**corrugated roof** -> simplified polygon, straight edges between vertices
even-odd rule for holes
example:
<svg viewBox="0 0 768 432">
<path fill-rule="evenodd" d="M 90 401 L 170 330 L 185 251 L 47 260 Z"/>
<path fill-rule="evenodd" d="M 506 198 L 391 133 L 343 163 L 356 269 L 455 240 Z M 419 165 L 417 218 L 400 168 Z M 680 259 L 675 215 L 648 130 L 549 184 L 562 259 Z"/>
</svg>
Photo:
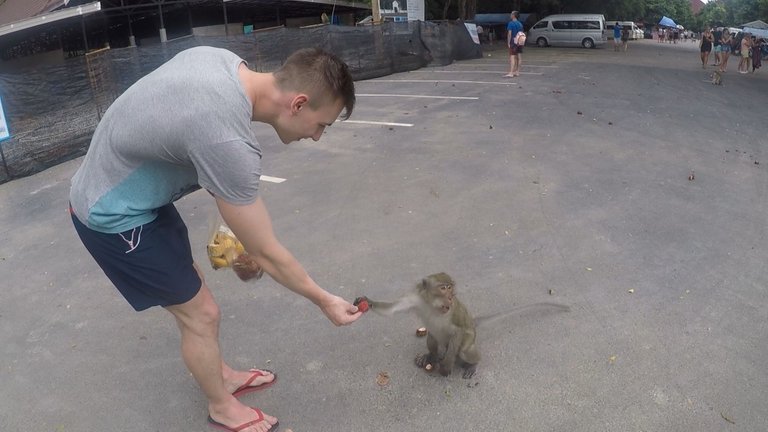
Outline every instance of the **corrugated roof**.
<svg viewBox="0 0 768 432">
<path fill-rule="evenodd" d="M 370 5 L 360 1 L 350 0 L 229 0 L 225 2 L 230 5 L 250 5 L 254 7 L 256 12 L 262 12 L 271 17 L 275 15 L 275 11 L 278 7 L 298 15 L 303 13 L 312 14 L 320 8 L 334 7 L 339 11 L 345 11 L 363 9 L 370 9 Z M 0 0 L 0 26 L 20 21 L 50 12 L 64 5 L 71 7 L 94 0 Z M 158 2 L 162 5 L 177 5 L 182 2 L 172 0 L 126 0 L 125 5 L 139 11 L 157 8 Z M 189 7 L 193 5 L 210 4 L 222 5 L 222 0 L 190 0 L 186 3 Z M 105 13 L 110 13 L 112 8 L 119 8 L 120 2 L 115 0 L 103 2 L 102 9 Z"/>
<path fill-rule="evenodd" d="M 5 0 L 4 2 L 0 0 L 0 26 L 12 23 L 52 11 L 68 2 L 68 0 Z"/>
<path fill-rule="evenodd" d="M 58 19 L 64 19 L 74 16 L 75 12 L 83 15 L 98 12 L 121 14 L 128 8 L 140 13 L 150 9 L 154 11 L 158 4 L 165 6 L 185 4 L 189 7 L 209 4 L 221 5 L 223 0 L 125 0 L 125 8 L 120 7 L 120 0 L 109 0 L 100 2 L 92 0 L 0 0 L 0 36 L 31 27 L 45 25 Z M 370 6 L 360 1 L 335 0 L 227 0 L 225 4 L 232 5 L 249 6 L 253 8 L 251 16 L 258 19 L 273 19 L 276 13 L 284 17 L 305 16 L 316 14 L 321 10 L 331 8 L 339 13 L 362 9 L 370 9 Z M 85 11 L 80 11 L 80 6 L 101 5 L 94 8 L 89 8 Z"/>
</svg>

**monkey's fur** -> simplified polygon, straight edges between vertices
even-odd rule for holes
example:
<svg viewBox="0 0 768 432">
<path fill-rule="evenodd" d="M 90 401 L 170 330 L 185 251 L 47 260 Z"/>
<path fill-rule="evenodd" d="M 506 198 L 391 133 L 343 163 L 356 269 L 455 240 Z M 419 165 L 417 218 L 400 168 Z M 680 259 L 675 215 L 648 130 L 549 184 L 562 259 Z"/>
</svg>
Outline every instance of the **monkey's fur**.
<svg viewBox="0 0 768 432">
<path fill-rule="evenodd" d="M 714 71 L 711 77 L 711 83 L 714 85 L 722 85 L 722 74 L 718 71 Z"/>
<path fill-rule="evenodd" d="M 475 320 L 455 295 L 455 282 L 447 273 L 436 273 L 423 278 L 416 286 L 415 292 L 405 296 L 394 302 L 367 301 L 372 311 L 385 315 L 391 315 L 396 312 L 405 311 L 413 309 L 428 329 L 427 341 L 428 353 L 419 355 L 415 359 L 417 366 L 424 367 L 428 364 L 436 365 L 441 375 L 446 376 L 451 373 L 456 362 L 464 368 L 463 378 L 468 379 L 474 375 L 480 359 L 480 353 L 476 343 L 476 324 L 483 324 L 514 312 L 534 307 L 554 307 L 563 310 L 570 310 L 567 306 L 551 303 L 539 303 L 520 307 Z"/>
</svg>

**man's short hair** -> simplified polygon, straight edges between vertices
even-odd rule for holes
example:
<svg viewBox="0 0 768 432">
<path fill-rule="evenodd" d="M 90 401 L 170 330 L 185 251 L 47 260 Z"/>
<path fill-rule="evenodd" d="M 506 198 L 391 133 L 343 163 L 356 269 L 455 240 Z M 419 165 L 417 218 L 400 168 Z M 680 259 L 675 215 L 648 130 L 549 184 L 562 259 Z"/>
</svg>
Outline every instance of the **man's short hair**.
<svg viewBox="0 0 768 432">
<path fill-rule="evenodd" d="M 510 17 L 519 18 L 519 11 L 515 11 L 517 10 L 511 12 Z"/>
<path fill-rule="evenodd" d="M 285 91 L 296 91 L 310 94 L 309 106 L 316 110 L 321 104 L 342 100 L 345 112 L 342 119 L 348 119 L 351 115 L 356 99 L 353 79 L 346 63 L 335 55 L 318 48 L 304 48 L 295 52 L 288 57 L 285 62 L 274 74 L 278 86 Z"/>
</svg>

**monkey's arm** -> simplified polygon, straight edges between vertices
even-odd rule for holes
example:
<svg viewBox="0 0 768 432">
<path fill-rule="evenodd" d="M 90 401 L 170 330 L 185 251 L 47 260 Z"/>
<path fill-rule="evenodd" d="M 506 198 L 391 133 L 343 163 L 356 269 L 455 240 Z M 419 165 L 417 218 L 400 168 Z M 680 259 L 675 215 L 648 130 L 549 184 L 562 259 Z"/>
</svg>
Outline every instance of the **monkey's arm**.
<svg viewBox="0 0 768 432">
<path fill-rule="evenodd" d="M 368 304 L 371 310 L 379 314 L 386 316 L 392 316 L 394 313 L 407 311 L 415 307 L 419 304 L 419 298 L 416 294 L 412 294 L 403 297 L 393 302 L 389 302 L 375 301 L 368 298 Z"/>
</svg>

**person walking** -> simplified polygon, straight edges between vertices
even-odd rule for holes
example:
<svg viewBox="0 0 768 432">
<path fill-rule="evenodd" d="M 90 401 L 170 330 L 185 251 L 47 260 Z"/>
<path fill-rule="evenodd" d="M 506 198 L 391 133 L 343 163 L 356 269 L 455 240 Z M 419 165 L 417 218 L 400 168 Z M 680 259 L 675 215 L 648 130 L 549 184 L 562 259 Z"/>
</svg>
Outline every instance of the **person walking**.
<svg viewBox="0 0 768 432">
<path fill-rule="evenodd" d="M 727 65 L 730 54 L 732 47 L 733 37 L 730 32 L 725 29 L 722 34 L 721 41 L 721 57 L 719 69 L 720 73 L 725 73 L 727 69 Z"/>
<path fill-rule="evenodd" d="M 187 229 L 173 203 L 186 194 L 202 188 L 210 194 L 222 218 L 243 245 L 251 260 L 280 284 L 313 302 L 335 326 L 351 324 L 362 315 L 356 306 L 320 287 L 291 253 L 277 239 L 259 187 L 262 150 L 251 127 L 252 120 L 269 124 L 284 144 L 307 138 L 317 141 L 345 109 L 345 117 L 350 116 L 355 103 L 354 82 L 346 64 L 337 57 L 319 49 L 301 49 L 288 57 L 281 68 L 271 74 L 250 71 L 245 60 L 228 50 L 202 46 L 184 50 L 130 87 L 112 103 L 95 129 L 89 148 L 70 185 L 70 217 L 83 244 L 116 288 L 137 312 L 159 305 L 171 314 L 180 331 L 182 359 L 207 398 L 208 423 L 225 431 L 264 432 L 277 430 L 278 419 L 240 402 L 238 396 L 275 384 L 278 375 L 265 369 L 235 370 L 223 360 L 218 337 L 221 312 L 199 266 L 194 261 Z M 270 314 L 268 307 L 254 304 L 253 313 Z M 257 347 L 261 346 L 250 332 L 246 342 Z"/>
<path fill-rule="evenodd" d="M 763 46 L 765 42 L 762 38 L 758 39 L 753 39 L 751 48 L 752 52 L 752 73 L 754 73 L 757 69 L 761 68 L 762 62 L 762 56 Z"/>
<path fill-rule="evenodd" d="M 712 42 L 713 40 L 711 32 L 708 27 L 703 33 L 700 43 L 700 55 L 702 64 L 702 68 L 705 69 L 708 63 L 708 59 L 712 49 Z"/>
<path fill-rule="evenodd" d="M 518 33 L 523 32 L 523 25 L 519 21 L 519 11 L 512 11 L 510 15 L 510 21 L 507 25 L 507 42 L 509 50 L 510 62 L 510 72 L 504 76 L 507 77 L 515 77 L 519 76 L 519 70 L 521 63 L 521 56 L 524 47 L 524 43 L 519 44 Z"/>
<path fill-rule="evenodd" d="M 739 73 L 745 74 L 749 72 L 749 63 L 750 51 L 752 47 L 752 39 L 750 33 L 745 33 L 741 41 L 740 53 L 741 55 L 740 62 L 738 68 Z"/>
<path fill-rule="evenodd" d="M 722 28 L 718 27 L 713 31 L 713 48 L 715 60 L 714 66 L 719 66 L 721 62 L 721 55 L 722 49 L 721 44 L 722 32 L 723 34 Z"/>
<path fill-rule="evenodd" d="M 613 31 L 613 37 L 614 41 L 613 45 L 614 47 L 614 51 L 618 52 L 620 48 L 619 49 L 621 42 L 621 36 L 622 28 L 618 21 L 614 24 Z"/>
</svg>

